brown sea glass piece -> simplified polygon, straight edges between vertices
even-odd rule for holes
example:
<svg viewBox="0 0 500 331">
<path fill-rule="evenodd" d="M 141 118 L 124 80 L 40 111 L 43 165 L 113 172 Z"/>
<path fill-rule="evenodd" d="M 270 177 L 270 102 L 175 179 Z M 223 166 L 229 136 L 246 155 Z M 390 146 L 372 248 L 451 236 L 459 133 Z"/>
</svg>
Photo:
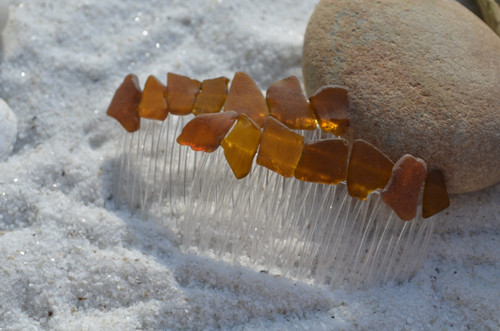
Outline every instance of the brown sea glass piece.
<svg viewBox="0 0 500 331">
<path fill-rule="evenodd" d="M 347 180 L 347 185 L 349 194 L 364 201 L 370 193 L 377 189 L 383 189 L 386 185 L 390 178 L 393 165 L 393 163 L 390 159 L 374 146 L 362 140 L 356 140 L 353 145 L 348 165 Z"/>
<path fill-rule="evenodd" d="M 138 107 L 141 97 L 141 90 L 137 76 L 133 74 L 129 74 L 125 78 L 122 83 L 116 91 L 107 110 L 107 115 L 114 118 L 129 132 L 137 131 L 140 127 L 140 119 L 138 111 Z"/>
<path fill-rule="evenodd" d="M 176 141 L 181 145 L 189 145 L 193 150 L 197 151 L 214 152 L 220 145 L 222 140 L 233 125 L 237 117 L 237 112 L 227 112 L 208 114 L 202 114 L 194 118 L 186 124 Z"/>
<path fill-rule="evenodd" d="M 388 183 L 380 194 L 383 201 L 394 210 L 401 220 L 408 221 L 416 217 L 419 195 L 427 174 L 427 168 L 426 164 L 422 159 L 406 154 L 399 159 L 393 167 L 391 177 Z"/>
<path fill-rule="evenodd" d="M 197 80 L 192 79 L 188 77 L 172 73 L 167 73 L 167 89 L 166 94 L 167 104 L 169 112 L 175 115 L 186 115 L 191 113 L 195 102 L 196 97 L 199 92 L 201 83 Z"/>
<path fill-rule="evenodd" d="M 219 78 L 204 80 L 201 84 L 201 88 L 200 92 L 197 96 L 193 109 L 193 114 L 197 115 L 207 113 L 213 113 L 220 112 L 224 105 L 228 92 L 228 85 L 229 79 L 225 77 L 217 77 Z"/>
<path fill-rule="evenodd" d="M 303 148 L 304 140 L 303 136 L 299 135 L 288 128 L 273 117 L 269 116 L 266 118 L 256 162 L 260 165 L 265 167 L 278 173 L 285 177 L 291 177 L 294 173 L 301 156 Z"/>
<path fill-rule="evenodd" d="M 349 106 L 347 89 L 339 86 L 323 86 L 316 91 L 309 99 L 310 104 L 312 108 L 321 129 L 326 132 L 330 132 L 335 135 L 339 136 L 345 133 L 349 124 L 348 107 Z"/>
<path fill-rule="evenodd" d="M 446 187 L 445 179 L 443 173 L 438 169 L 431 169 L 427 175 L 425 182 L 423 197 L 422 215 L 425 219 L 434 215 L 447 208 L 450 204 L 450 202 Z"/>
<path fill-rule="evenodd" d="M 257 151 L 261 137 L 261 130 L 258 125 L 244 114 L 238 114 L 237 123 L 225 138 L 221 142 L 227 162 L 228 162 L 236 178 L 240 179 L 246 177 L 251 170 L 253 159 Z"/>
<path fill-rule="evenodd" d="M 328 139 L 319 141 L 306 143 L 300 160 L 295 172 L 295 177 L 301 180 L 319 183 L 336 185 L 346 179 L 348 151 L 348 145 L 346 139 Z"/>
<path fill-rule="evenodd" d="M 236 73 L 231 84 L 224 108 L 225 111 L 234 111 L 245 114 L 261 127 L 263 127 L 267 115 L 269 115 L 269 111 L 267 107 L 266 101 L 259 88 L 252 78 L 248 74 L 241 72 L 236 72 Z"/>
<path fill-rule="evenodd" d="M 267 89 L 266 100 L 269 108 L 270 114 L 291 129 L 302 130 L 311 130 L 315 129 L 317 125 L 316 120 L 308 102 L 303 94 L 299 81 L 296 76 L 292 76 L 275 82 Z"/>
<path fill-rule="evenodd" d="M 145 84 L 141 99 L 139 105 L 139 117 L 163 121 L 167 116 L 168 112 L 167 107 L 167 103 L 165 98 L 166 88 L 157 78 L 151 75 L 148 78 Z"/>
</svg>

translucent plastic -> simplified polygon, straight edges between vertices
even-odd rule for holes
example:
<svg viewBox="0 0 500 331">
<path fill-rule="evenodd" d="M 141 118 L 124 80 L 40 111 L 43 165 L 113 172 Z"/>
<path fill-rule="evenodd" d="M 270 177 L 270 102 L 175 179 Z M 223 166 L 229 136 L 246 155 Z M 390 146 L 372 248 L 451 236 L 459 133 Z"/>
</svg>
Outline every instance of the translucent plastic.
<svg viewBox="0 0 500 331">
<path fill-rule="evenodd" d="M 193 116 L 168 116 L 165 121 L 143 120 L 142 129 L 132 134 L 124 132 L 120 146 L 117 150 L 117 155 L 115 159 L 116 173 L 114 192 L 114 200 L 117 207 L 125 205 L 134 210 L 139 211 L 142 219 L 162 219 L 162 224 L 170 226 L 176 234 L 177 222 L 185 211 L 186 202 L 199 161 L 200 154 L 185 146 L 180 145 L 175 141 L 182 129 Z"/>
<path fill-rule="evenodd" d="M 411 156 L 401 159 L 396 165 L 373 145 L 361 140 L 355 141 L 349 160 L 346 140 L 332 138 L 347 129 L 347 92 L 341 88 L 329 86 L 319 90 L 310 99 L 321 128 L 300 132 L 294 131 L 278 120 L 288 121 L 286 111 L 291 105 L 301 105 L 302 110 L 293 114 L 300 118 L 304 110 L 296 79 L 286 79 L 273 84 L 268 93 L 268 102 L 273 109 L 273 116 L 269 115 L 266 102 L 254 81 L 245 73 L 237 73 L 229 91 L 224 112 L 215 111 L 223 101 L 227 79 L 206 80 L 200 94 L 200 83 L 185 76 L 169 74 L 166 98 L 169 112 L 187 116 L 169 116 L 163 121 L 151 110 L 161 103 L 162 84 L 151 77 L 145 85 L 145 93 L 141 93 L 136 76 L 127 76 L 115 95 L 108 110 L 130 133 L 125 133 L 115 161 L 117 168 L 113 198 L 118 208 L 124 205 L 140 213 L 142 218 L 159 223 L 158 229 L 180 245 L 184 251 L 208 256 L 230 262 L 309 282 L 354 288 L 365 287 L 378 282 L 403 281 L 413 276 L 423 261 L 432 231 L 432 218 L 423 221 L 421 216 L 415 216 L 420 187 L 426 174 L 425 165 Z M 432 216 L 449 205 L 443 173 L 432 169 L 427 175 L 423 198 L 423 217 Z M 143 119 L 140 131 L 139 102 L 142 94 L 144 112 L 153 113 L 155 120 Z M 399 219 L 414 219 L 410 222 L 403 222 Z M 198 116 L 192 114 L 193 106 Z"/>
<path fill-rule="evenodd" d="M 188 205 L 182 243 L 186 251 L 215 256 L 231 263 L 251 266 L 257 270 L 266 270 L 270 273 L 337 287 L 342 285 L 351 288 L 367 287 L 379 282 L 402 281 L 414 275 L 422 263 L 434 223 L 417 219 L 407 223 L 398 219 L 389 207 L 382 202 L 378 194 L 372 194 L 364 201 L 350 197 L 344 184 L 334 186 L 303 182 L 295 179 L 287 179 L 262 167 L 257 167 L 243 180 L 235 180 L 227 176 L 228 167 L 221 154 L 217 152 L 203 156 L 203 161 L 193 183 Z"/>
<path fill-rule="evenodd" d="M 240 180 L 236 180 L 221 148 L 213 153 L 194 152 L 188 147 L 179 145 L 174 141 L 190 117 L 168 116 L 165 122 L 145 120 L 142 129 L 133 134 L 124 133 L 121 148 L 116 159 L 117 174 L 114 199 L 118 206 L 125 204 L 151 222 L 157 222 L 170 235 L 178 239 L 184 251 L 250 267 L 257 272 L 264 269 L 270 273 L 318 284 L 328 284 L 333 287 L 362 288 L 378 283 L 407 280 L 416 273 L 425 257 L 434 222 L 432 217 L 424 221 L 418 216 L 410 222 L 402 222 L 382 201 L 377 193 L 369 195 L 365 201 L 350 197 L 345 184 L 325 185 L 286 178 L 254 163 L 248 176 Z"/>
</svg>

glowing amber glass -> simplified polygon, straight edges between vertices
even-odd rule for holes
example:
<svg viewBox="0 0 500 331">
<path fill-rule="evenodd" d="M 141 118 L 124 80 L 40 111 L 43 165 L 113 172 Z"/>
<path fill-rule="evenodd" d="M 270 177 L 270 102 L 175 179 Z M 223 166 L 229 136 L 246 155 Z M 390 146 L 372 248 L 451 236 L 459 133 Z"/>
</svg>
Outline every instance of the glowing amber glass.
<svg viewBox="0 0 500 331">
<path fill-rule="evenodd" d="M 145 118 L 164 121 L 168 113 L 167 109 L 167 105 L 165 97 L 166 88 L 157 78 L 151 75 L 148 78 L 145 84 L 141 99 L 138 108 L 140 117 Z"/>
<path fill-rule="evenodd" d="M 239 114 L 237 118 L 237 123 L 226 137 L 223 139 L 221 144 L 224 150 L 225 157 L 231 168 L 236 178 L 240 179 L 245 177 L 250 172 L 253 160 L 258 148 L 261 137 L 261 130 L 256 123 L 251 120 L 244 114 Z"/>
<path fill-rule="evenodd" d="M 425 182 L 423 197 L 422 215 L 425 219 L 434 215 L 447 208 L 450 204 L 450 202 L 446 187 L 445 179 L 443 174 L 440 170 L 436 169 L 431 169 L 427 175 Z"/>
<path fill-rule="evenodd" d="M 310 105 L 313 110 L 319 125 L 323 131 L 332 133 L 339 136 L 345 133 L 349 125 L 348 108 L 349 103 L 347 90 L 338 86 L 324 86 L 317 90 L 309 99 Z"/>
<path fill-rule="evenodd" d="M 426 163 L 422 159 L 411 156 L 413 155 L 406 154 L 397 161 L 393 167 L 391 177 L 388 183 L 381 193 L 381 197 L 385 203 L 393 209 L 400 219 L 407 221 L 415 218 L 417 211 L 418 201 L 421 189 L 426 177 L 427 171 Z"/>
<path fill-rule="evenodd" d="M 114 118 L 129 132 L 137 131 L 140 127 L 140 119 L 138 111 L 138 107 L 141 97 L 141 90 L 137 76 L 133 74 L 129 74 L 125 78 L 122 83 L 116 91 L 107 110 L 107 115 Z"/>
<path fill-rule="evenodd" d="M 299 80 L 294 76 L 292 76 L 275 82 L 267 89 L 266 99 L 270 112 L 270 114 L 291 129 L 302 130 L 312 130 L 316 128 L 317 124 L 313 113 L 302 91 Z"/>
<path fill-rule="evenodd" d="M 236 112 L 222 112 L 224 113 L 202 114 L 194 118 L 189 122 L 186 125 L 177 139 L 177 142 L 182 145 L 189 145 L 193 150 L 197 151 L 214 152 L 220 145 L 222 140 L 233 125 L 236 120 L 237 114 Z"/>
<path fill-rule="evenodd" d="M 338 184 L 346 179 L 348 151 L 348 145 L 346 140 L 342 139 L 327 139 L 325 140 L 306 143 L 300 160 L 295 172 L 295 177 L 301 180 L 326 184 Z"/>
<path fill-rule="evenodd" d="M 256 162 L 260 165 L 268 168 L 280 174 L 285 177 L 291 177 L 294 173 L 302 153 L 303 148 L 303 144 L 304 137 L 292 131 L 277 120 L 269 116 L 266 119 L 258 153 Z"/>
<path fill-rule="evenodd" d="M 199 91 L 201 83 L 188 77 L 171 73 L 167 73 L 167 85 L 166 92 L 167 106 L 170 113 L 177 115 L 186 115 L 191 113 L 195 102 L 195 99 Z"/>
<path fill-rule="evenodd" d="M 227 96 L 228 90 L 228 85 L 229 79 L 225 77 L 219 77 L 214 79 L 204 80 L 201 85 L 201 89 L 199 94 L 197 95 L 195 103 L 193 109 L 193 114 L 197 115 L 207 113 L 215 113 L 221 111 L 224 105 Z"/>
<path fill-rule="evenodd" d="M 356 140 L 353 145 L 348 165 L 347 182 L 348 191 L 351 196 L 364 200 L 372 192 L 377 189 L 383 189 L 386 185 L 390 178 L 393 165 L 392 161 L 374 146 L 362 140 Z"/>
<path fill-rule="evenodd" d="M 263 127 L 266 117 L 269 113 L 266 102 L 259 88 L 252 78 L 248 74 L 241 72 L 236 72 L 236 73 L 231 84 L 224 108 L 225 111 L 234 111 L 245 114 L 261 127 Z"/>
</svg>

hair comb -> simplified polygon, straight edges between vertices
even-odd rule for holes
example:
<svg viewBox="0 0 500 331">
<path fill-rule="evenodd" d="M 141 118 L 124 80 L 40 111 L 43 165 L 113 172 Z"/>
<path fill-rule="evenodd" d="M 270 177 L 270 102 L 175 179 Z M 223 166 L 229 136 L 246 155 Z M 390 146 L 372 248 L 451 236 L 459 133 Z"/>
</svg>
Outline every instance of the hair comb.
<svg viewBox="0 0 500 331">
<path fill-rule="evenodd" d="M 115 93 L 107 112 L 125 128 L 118 154 L 114 198 L 117 206 L 126 205 L 145 219 L 153 219 L 170 227 L 177 234 L 180 245 L 185 252 L 203 254 L 235 264 L 239 264 L 296 279 L 337 287 L 343 285 L 353 288 L 370 286 L 378 282 L 403 281 L 413 276 L 423 262 L 433 227 L 433 216 L 449 206 L 449 200 L 443 175 L 439 169 L 428 169 L 424 161 L 412 155 L 405 155 L 395 162 L 368 142 L 361 140 L 350 142 L 341 137 L 349 126 L 348 91 L 340 86 L 323 86 L 306 100 L 297 77 L 292 76 L 275 82 L 268 89 L 265 98 L 255 82 L 245 73 L 237 71 L 228 90 L 229 79 L 222 77 L 200 81 L 168 72 L 166 86 L 153 76 L 148 78 L 142 91 L 136 75 L 129 74 Z"/>
</svg>

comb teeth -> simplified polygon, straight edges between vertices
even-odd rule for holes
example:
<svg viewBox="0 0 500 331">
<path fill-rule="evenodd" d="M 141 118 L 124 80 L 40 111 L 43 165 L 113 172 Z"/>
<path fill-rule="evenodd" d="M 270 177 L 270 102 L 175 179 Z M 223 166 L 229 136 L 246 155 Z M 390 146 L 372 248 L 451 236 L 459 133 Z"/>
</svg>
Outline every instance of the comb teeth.
<svg viewBox="0 0 500 331">
<path fill-rule="evenodd" d="M 162 215 L 170 215 L 174 217 L 182 214 L 185 208 L 190 189 L 199 161 L 199 155 L 190 149 L 177 144 L 175 140 L 192 116 L 168 116 L 166 120 L 162 122 L 147 120 L 143 120 L 142 128 L 132 134 L 123 133 L 121 141 L 122 147 L 118 149 L 115 187 L 115 202 L 118 207 L 125 205 L 140 212 L 141 219 L 160 219 Z"/>
<path fill-rule="evenodd" d="M 123 133 L 122 146 L 117 157 L 118 167 L 115 183 L 115 200 L 118 205 L 127 205 L 143 218 L 165 223 L 177 234 L 183 251 L 210 255 L 235 264 L 239 264 L 301 280 L 306 280 L 335 287 L 346 286 L 353 289 L 394 281 L 400 282 L 412 277 L 422 264 L 432 232 L 433 224 L 432 218 L 424 220 L 419 216 L 410 222 L 401 222 L 391 209 L 384 204 L 378 193 L 373 193 L 364 201 L 350 197 L 345 184 L 327 185 L 305 182 L 285 177 L 256 165 L 245 179 L 235 180 L 221 148 L 212 153 L 197 153 L 174 142 L 191 116 L 169 116 L 162 122 L 143 119 L 142 128 L 133 134 Z M 325 133 L 317 130 L 308 134 L 308 140 L 316 140 Z"/>
</svg>

